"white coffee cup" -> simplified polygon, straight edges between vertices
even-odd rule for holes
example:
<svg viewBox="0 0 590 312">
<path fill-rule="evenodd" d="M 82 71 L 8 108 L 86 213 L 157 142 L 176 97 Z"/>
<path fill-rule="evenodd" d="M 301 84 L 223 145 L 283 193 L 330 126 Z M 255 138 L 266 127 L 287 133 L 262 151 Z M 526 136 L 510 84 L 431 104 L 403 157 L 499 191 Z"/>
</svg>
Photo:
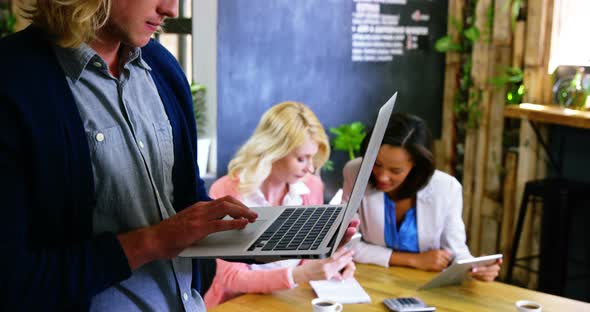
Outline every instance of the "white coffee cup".
<svg viewBox="0 0 590 312">
<path fill-rule="evenodd" d="M 342 304 L 336 302 L 331 300 L 319 298 L 316 298 L 311 301 L 313 308 L 313 312 L 338 312 L 342 311 L 343 307 Z"/>
<path fill-rule="evenodd" d="M 538 303 L 533 301 L 525 300 L 520 300 L 515 303 L 518 312 L 541 312 L 542 310 L 542 306 Z"/>
</svg>

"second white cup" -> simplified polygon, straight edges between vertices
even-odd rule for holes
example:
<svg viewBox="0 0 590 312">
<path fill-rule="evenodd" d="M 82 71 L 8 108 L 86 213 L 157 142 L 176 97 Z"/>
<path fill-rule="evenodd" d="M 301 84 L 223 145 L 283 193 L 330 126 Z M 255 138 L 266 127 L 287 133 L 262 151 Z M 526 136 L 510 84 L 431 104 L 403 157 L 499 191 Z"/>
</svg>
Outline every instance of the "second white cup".
<svg viewBox="0 0 590 312">
<path fill-rule="evenodd" d="M 520 300 L 515 303 L 518 312 L 541 312 L 542 310 L 542 306 L 538 303 L 533 301 L 525 300 Z"/>
<path fill-rule="evenodd" d="M 343 307 L 340 303 L 330 300 L 320 298 L 316 298 L 311 301 L 311 303 L 313 307 L 313 311 L 316 312 L 338 312 L 342 311 Z"/>
</svg>

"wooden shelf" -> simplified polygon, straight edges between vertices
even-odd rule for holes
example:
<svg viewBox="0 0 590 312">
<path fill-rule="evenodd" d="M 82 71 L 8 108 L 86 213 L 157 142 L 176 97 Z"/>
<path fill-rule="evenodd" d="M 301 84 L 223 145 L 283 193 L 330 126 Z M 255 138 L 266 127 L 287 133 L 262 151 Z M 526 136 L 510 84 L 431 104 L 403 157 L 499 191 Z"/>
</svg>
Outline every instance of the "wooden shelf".
<svg viewBox="0 0 590 312">
<path fill-rule="evenodd" d="M 526 119 L 531 121 L 581 128 L 590 129 L 590 111 L 583 111 L 570 109 L 555 105 L 545 105 L 526 103 L 521 103 L 523 104 L 505 106 L 504 113 L 504 117 Z"/>
</svg>

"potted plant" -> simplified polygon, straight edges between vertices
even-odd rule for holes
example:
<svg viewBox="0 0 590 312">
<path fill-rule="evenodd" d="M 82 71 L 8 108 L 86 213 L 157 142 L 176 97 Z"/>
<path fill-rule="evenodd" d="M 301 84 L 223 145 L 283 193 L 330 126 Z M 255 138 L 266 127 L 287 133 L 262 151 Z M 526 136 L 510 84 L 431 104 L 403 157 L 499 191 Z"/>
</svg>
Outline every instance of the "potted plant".
<svg viewBox="0 0 590 312">
<path fill-rule="evenodd" d="M 197 142 L 197 159 L 199 168 L 202 176 L 208 171 L 209 152 L 211 144 L 211 138 L 206 136 L 206 121 L 207 121 L 205 113 L 206 109 L 205 105 L 206 87 L 203 85 L 193 82 L 190 87 L 192 96 L 194 115 L 197 126 L 198 141 Z"/>
<path fill-rule="evenodd" d="M 365 126 L 359 121 L 349 123 L 340 125 L 336 127 L 330 127 L 329 132 L 335 135 L 332 139 L 331 142 L 333 150 L 338 151 L 343 151 L 347 153 L 349 160 L 356 158 L 357 154 L 360 150 L 361 144 L 366 135 Z M 331 204 L 339 204 L 342 199 L 342 189 L 338 189 L 329 202 Z M 333 162 L 329 159 L 321 169 L 328 171 L 333 171 Z"/>
<path fill-rule="evenodd" d="M 347 152 L 349 159 L 350 160 L 354 159 L 361 146 L 362 141 L 366 135 L 365 126 L 360 122 L 356 121 L 348 124 L 342 124 L 336 127 L 329 128 L 329 132 L 335 135 L 331 140 L 332 150 L 338 150 Z M 333 162 L 329 160 L 323 165 L 322 169 L 326 171 L 333 171 Z"/>
<path fill-rule="evenodd" d="M 356 153 L 360 151 L 360 147 L 363 140 L 366 135 L 365 127 L 360 121 L 356 121 L 348 124 L 343 124 L 339 126 L 330 128 L 329 131 L 336 136 L 332 140 L 334 150 L 339 150 L 347 152 L 350 160 L 354 159 L 356 157 Z"/>
</svg>

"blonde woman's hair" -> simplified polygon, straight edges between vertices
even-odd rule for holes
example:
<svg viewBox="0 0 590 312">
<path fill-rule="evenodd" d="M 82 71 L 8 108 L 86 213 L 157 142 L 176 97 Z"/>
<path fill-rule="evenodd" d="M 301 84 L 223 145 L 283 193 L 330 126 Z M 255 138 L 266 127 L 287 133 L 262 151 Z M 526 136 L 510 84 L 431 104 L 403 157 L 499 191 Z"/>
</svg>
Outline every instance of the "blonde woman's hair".
<svg viewBox="0 0 590 312">
<path fill-rule="evenodd" d="M 57 45 L 68 48 L 73 48 L 77 47 L 82 43 L 88 42 L 94 39 L 96 32 L 105 25 L 108 19 L 112 0 L 36 0 L 29 4 L 23 6 L 23 11 L 26 18 L 31 20 L 33 24 L 43 29 L 50 35 Z"/>
<path fill-rule="evenodd" d="M 329 157 L 330 149 L 328 137 L 323 127 L 313 112 L 304 104 L 292 101 L 288 101 L 277 104 L 264 113 L 258 125 L 253 134 L 248 140 L 238 151 L 228 166 L 228 173 L 230 177 L 239 179 L 238 193 L 243 194 L 248 194 L 259 188 L 262 183 L 270 174 L 273 162 L 286 156 L 304 143 L 305 139 L 309 138 L 318 144 L 318 151 L 313 158 L 314 169 L 319 170 Z"/>
</svg>

